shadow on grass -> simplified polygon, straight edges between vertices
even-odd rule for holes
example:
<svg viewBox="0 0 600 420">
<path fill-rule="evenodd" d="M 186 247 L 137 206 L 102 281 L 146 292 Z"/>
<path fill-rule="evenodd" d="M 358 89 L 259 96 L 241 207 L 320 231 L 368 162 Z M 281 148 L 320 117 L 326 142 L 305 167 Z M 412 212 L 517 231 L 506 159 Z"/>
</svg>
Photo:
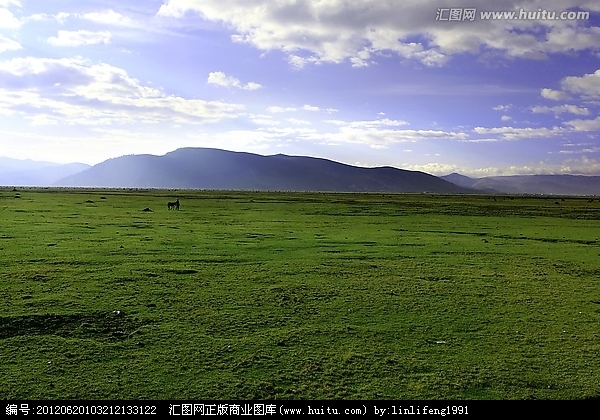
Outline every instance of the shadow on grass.
<svg viewBox="0 0 600 420">
<path fill-rule="evenodd" d="M 4 339 L 19 336 L 42 335 L 54 335 L 67 338 L 86 338 L 100 340 L 124 340 L 130 337 L 144 324 L 139 320 L 126 315 L 120 311 L 110 312 L 92 312 L 77 314 L 62 315 L 52 314 L 40 314 L 24 316 L 0 317 L 0 339 Z"/>
</svg>

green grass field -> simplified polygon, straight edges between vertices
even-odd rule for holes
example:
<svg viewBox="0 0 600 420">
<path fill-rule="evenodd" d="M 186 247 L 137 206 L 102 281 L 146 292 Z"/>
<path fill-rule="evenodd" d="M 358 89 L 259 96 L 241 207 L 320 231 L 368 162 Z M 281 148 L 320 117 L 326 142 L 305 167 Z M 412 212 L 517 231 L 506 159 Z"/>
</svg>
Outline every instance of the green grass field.
<svg viewBox="0 0 600 420">
<path fill-rule="evenodd" d="M 600 203 L 598 199 L 506 196 L 472 196 L 174 191 L 10 189 L 0 190 L 0 399 L 571 399 L 600 398 Z M 167 211 L 167 201 L 181 200 L 181 211 Z"/>
</svg>

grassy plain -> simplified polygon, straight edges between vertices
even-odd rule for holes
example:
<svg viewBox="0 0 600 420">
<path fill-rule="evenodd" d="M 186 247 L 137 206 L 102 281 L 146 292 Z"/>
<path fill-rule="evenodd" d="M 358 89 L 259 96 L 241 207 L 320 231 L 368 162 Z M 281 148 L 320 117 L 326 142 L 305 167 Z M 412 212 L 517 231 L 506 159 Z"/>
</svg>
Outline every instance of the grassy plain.
<svg viewBox="0 0 600 420">
<path fill-rule="evenodd" d="M 472 196 L 179 191 L 4 189 L 0 198 L 0 399 L 579 399 L 600 397 L 600 203 L 598 199 L 503 196 Z M 180 198 L 181 211 L 168 211 L 166 203 Z"/>
</svg>

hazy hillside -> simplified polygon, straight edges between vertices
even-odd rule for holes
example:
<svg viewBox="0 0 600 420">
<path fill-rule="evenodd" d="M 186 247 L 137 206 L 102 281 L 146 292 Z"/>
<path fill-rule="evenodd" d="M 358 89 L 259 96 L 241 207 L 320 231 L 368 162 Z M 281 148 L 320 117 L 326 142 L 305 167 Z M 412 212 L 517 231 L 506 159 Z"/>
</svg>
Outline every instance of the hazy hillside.
<svg viewBox="0 0 600 420">
<path fill-rule="evenodd" d="M 600 195 L 600 176 L 562 175 L 539 175 L 517 176 L 507 176 L 476 178 L 470 178 L 463 175 L 453 173 L 442 177 L 441 178 L 458 185 L 484 191 L 494 190 L 502 193 L 521 194 L 541 194 L 564 195 Z"/>
<path fill-rule="evenodd" d="M 477 181 L 477 179 L 471 178 L 467 176 L 461 174 L 455 173 L 451 173 L 451 174 L 439 177 L 456 185 L 468 188 L 471 188 Z"/>
<path fill-rule="evenodd" d="M 10 172 L 11 172 L 40 169 L 45 167 L 49 167 L 59 165 L 59 164 L 51 162 L 39 161 L 34 161 L 30 159 L 24 159 L 24 160 L 5 157 L 0 157 L 0 174 Z"/>
<path fill-rule="evenodd" d="M 26 160 L 21 160 L 3 157 L 0 157 L 0 185 L 13 186 L 49 186 L 63 178 L 90 168 L 90 165 L 78 163 L 60 164 L 49 162 Z"/>
<path fill-rule="evenodd" d="M 204 148 L 182 148 L 162 156 L 146 155 L 131 155 L 108 160 L 77 174 L 65 178 L 54 184 L 58 186 L 165 188 L 179 188 L 257 190 L 337 191 L 437 192 L 444 193 L 463 193 L 474 192 L 426 173 L 386 167 L 376 168 L 361 168 L 317 158 L 280 155 L 269 156 Z"/>
</svg>

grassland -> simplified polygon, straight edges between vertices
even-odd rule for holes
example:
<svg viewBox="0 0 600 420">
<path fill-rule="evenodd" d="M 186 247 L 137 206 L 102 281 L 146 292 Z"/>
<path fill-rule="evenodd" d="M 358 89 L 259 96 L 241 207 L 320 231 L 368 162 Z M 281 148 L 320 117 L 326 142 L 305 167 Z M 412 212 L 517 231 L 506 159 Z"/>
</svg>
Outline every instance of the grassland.
<svg viewBox="0 0 600 420">
<path fill-rule="evenodd" d="M 0 195 L 0 399 L 580 399 L 600 397 L 600 204 L 599 199 L 542 197 L 165 191 L 2 189 Z M 180 198 L 181 211 L 168 211 L 166 203 Z"/>
</svg>

